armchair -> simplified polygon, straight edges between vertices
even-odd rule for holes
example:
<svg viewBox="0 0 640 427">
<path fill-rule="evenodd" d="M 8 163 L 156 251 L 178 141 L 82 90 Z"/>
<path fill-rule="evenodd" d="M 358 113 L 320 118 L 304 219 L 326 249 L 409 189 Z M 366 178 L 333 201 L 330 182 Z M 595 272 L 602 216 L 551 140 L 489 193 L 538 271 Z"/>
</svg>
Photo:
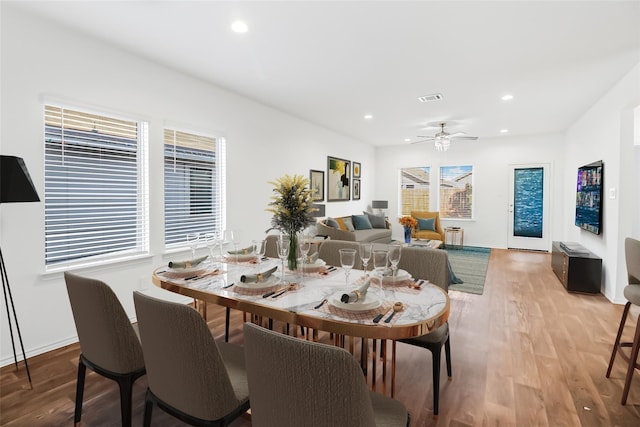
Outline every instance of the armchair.
<svg viewBox="0 0 640 427">
<path fill-rule="evenodd" d="M 413 230 L 412 234 L 412 238 L 421 239 L 440 240 L 444 242 L 445 240 L 445 235 L 443 230 L 441 224 L 439 216 L 439 212 L 419 211 L 412 211 L 411 216 L 419 220 L 419 224 L 417 228 Z M 426 229 L 420 229 L 420 219 L 424 220 L 435 219 L 432 230 Z"/>
</svg>

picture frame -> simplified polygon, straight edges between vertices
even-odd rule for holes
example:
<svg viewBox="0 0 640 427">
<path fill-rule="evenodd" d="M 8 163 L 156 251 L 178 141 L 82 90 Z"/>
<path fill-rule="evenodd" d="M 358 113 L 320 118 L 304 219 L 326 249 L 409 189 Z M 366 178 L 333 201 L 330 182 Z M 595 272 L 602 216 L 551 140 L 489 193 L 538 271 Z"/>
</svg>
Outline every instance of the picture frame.
<svg viewBox="0 0 640 427">
<path fill-rule="evenodd" d="M 324 171 L 318 170 L 310 170 L 310 179 L 309 177 L 310 185 L 310 189 L 316 190 L 315 194 L 313 198 L 314 202 L 324 201 L 325 198 L 324 193 Z"/>
<path fill-rule="evenodd" d="M 351 172 L 351 161 L 330 156 L 327 156 L 327 202 L 342 201 L 350 201 L 351 180 L 350 178 Z"/>
<path fill-rule="evenodd" d="M 353 181 L 353 200 L 360 200 L 361 188 L 361 180 L 359 179 L 354 178 Z"/>
<path fill-rule="evenodd" d="M 353 162 L 353 178 L 361 178 L 361 164 L 358 162 Z"/>
</svg>

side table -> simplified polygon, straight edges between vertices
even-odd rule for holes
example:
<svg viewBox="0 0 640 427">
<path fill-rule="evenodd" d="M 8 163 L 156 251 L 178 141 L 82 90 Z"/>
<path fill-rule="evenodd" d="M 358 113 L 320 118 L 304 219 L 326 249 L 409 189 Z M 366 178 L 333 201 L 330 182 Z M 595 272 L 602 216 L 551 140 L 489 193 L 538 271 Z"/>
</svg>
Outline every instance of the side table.
<svg viewBox="0 0 640 427">
<path fill-rule="evenodd" d="M 455 245 L 456 239 L 459 243 L 460 250 L 462 249 L 464 244 L 464 229 L 459 227 L 447 227 L 444 229 L 445 235 L 445 245 L 447 245 L 448 239 L 450 235 L 451 239 L 451 246 Z"/>
</svg>

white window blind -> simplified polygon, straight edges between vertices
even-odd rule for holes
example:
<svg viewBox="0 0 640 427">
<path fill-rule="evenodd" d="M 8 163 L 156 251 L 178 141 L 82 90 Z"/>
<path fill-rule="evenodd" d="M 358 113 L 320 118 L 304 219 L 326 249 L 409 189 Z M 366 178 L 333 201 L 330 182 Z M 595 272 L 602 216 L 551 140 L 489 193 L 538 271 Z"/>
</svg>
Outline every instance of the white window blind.
<svg viewBox="0 0 640 427">
<path fill-rule="evenodd" d="M 185 245 L 187 233 L 219 233 L 223 228 L 225 143 L 223 139 L 179 131 L 166 128 L 164 132 L 164 169 L 165 209 L 165 243 L 167 247 Z"/>
<path fill-rule="evenodd" d="M 401 215 L 410 215 L 412 211 L 430 211 L 430 167 L 414 167 L 410 168 L 401 168 Z"/>
<path fill-rule="evenodd" d="M 83 264 L 130 256 L 148 252 L 148 212 L 146 158 L 148 127 L 146 123 L 116 118 L 48 105 L 45 109 L 45 258 L 47 267 Z"/>
<path fill-rule="evenodd" d="M 446 166 L 440 167 L 440 189 L 439 193 L 440 197 L 440 218 L 453 218 L 472 219 L 473 215 L 473 167 L 469 165 L 463 165 L 461 166 Z"/>
</svg>

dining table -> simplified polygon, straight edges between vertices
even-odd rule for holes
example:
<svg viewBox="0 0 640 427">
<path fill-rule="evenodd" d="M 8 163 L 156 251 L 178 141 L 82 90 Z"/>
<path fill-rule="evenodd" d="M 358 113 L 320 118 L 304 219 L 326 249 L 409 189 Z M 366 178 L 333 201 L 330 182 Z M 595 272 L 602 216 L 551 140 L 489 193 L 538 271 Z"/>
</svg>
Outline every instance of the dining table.
<svg viewBox="0 0 640 427">
<path fill-rule="evenodd" d="M 342 268 L 326 265 L 321 258 L 300 266 L 292 272 L 278 259 L 257 257 L 252 254 L 228 255 L 211 259 L 189 268 L 171 268 L 166 265 L 156 268 L 151 275 L 155 285 L 168 291 L 193 298 L 196 305 L 203 308 L 206 317 L 206 304 L 210 303 L 249 313 L 254 321 L 269 319 L 269 326 L 274 320 L 288 326 L 294 324 L 293 332 L 299 327 L 304 330 L 306 339 L 317 339 L 317 331 L 329 332 L 334 344 L 345 347 L 354 355 L 359 346 L 361 366 L 372 389 L 376 390 L 377 366 L 382 363 L 381 374 L 382 393 L 386 393 L 388 370 L 391 374 L 391 397 L 395 392 L 396 340 L 424 335 L 436 329 L 447 321 L 450 309 L 450 302 L 446 291 L 424 279 L 414 278 L 406 271 L 398 270 L 393 276 L 372 271 L 351 270 L 348 277 Z M 391 341 L 391 369 L 387 369 L 388 360 L 387 341 Z"/>
</svg>

